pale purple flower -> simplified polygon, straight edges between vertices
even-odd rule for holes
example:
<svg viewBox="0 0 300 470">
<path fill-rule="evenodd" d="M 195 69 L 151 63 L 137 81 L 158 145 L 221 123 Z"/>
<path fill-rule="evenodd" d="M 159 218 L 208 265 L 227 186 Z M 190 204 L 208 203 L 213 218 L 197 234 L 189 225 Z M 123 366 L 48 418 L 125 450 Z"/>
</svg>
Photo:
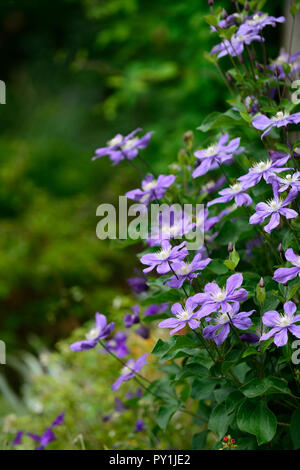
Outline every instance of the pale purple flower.
<svg viewBox="0 0 300 470">
<path fill-rule="evenodd" d="M 267 26 L 271 26 L 275 27 L 278 23 L 284 23 L 285 21 L 285 17 L 281 16 L 282 17 L 267 16 L 269 15 L 263 12 L 258 12 L 246 18 L 244 24 L 243 23 L 244 31 L 255 32 L 257 33 L 261 31 Z"/>
<path fill-rule="evenodd" d="M 291 124 L 298 124 L 300 121 L 300 112 L 294 114 L 290 114 L 287 112 L 278 111 L 276 115 L 270 118 L 262 114 L 258 115 L 252 120 L 252 124 L 255 128 L 260 130 L 264 130 L 263 134 L 261 135 L 261 139 L 270 133 L 271 129 L 275 127 L 279 128 L 283 127 L 287 128 Z"/>
<path fill-rule="evenodd" d="M 257 334 L 249 332 L 242 335 L 240 337 L 241 340 L 250 344 L 255 344 L 259 342 L 260 338 Z"/>
<path fill-rule="evenodd" d="M 154 246 L 161 245 L 163 240 L 178 239 L 182 238 L 186 234 L 193 230 L 195 226 L 195 222 L 193 224 L 191 215 L 183 211 L 177 207 L 173 205 L 171 205 L 158 214 L 157 222 L 151 226 L 151 232 L 147 240 L 148 246 Z"/>
<path fill-rule="evenodd" d="M 124 316 L 124 324 L 126 328 L 129 328 L 135 324 L 139 323 L 140 321 L 139 314 L 140 310 L 140 306 L 138 305 L 136 305 L 131 308 L 131 309 L 133 313 L 131 314 L 129 314 L 129 313 Z"/>
<path fill-rule="evenodd" d="M 148 290 L 147 281 L 146 277 L 139 276 L 141 277 L 132 277 L 127 279 L 127 282 L 132 289 L 135 293 L 140 294 Z"/>
<path fill-rule="evenodd" d="M 239 305 L 237 302 L 233 307 L 231 312 L 222 313 L 218 313 L 215 318 L 211 317 L 207 317 L 205 321 L 213 323 L 203 329 L 203 336 L 207 339 L 213 339 L 217 345 L 221 345 L 227 337 L 233 324 L 236 329 L 247 330 L 253 324 L 249 317 L 256 310 L 252 310 L 247 312 L 239 312 Z"/>
<path fill-rule="evenodd" d="M 225 162 L 231 161 L 234 154 L 236 154 L 238 151 L 240 143 L 240 138 L 234 139 L 228 142 L 229 136 L 227 134 L 222 135 L 217 143 L 212 145 L 206 149 L 199 150 L 194 153 L 195 157 L 200 161 L 200 165 L 196 167 L 192 174 L 193 178 L 201 176 L 205 174 L 209 171 L 219 168 L 219 165 Z"/>
<path fill-rule="evenodd" d="M 293 75 L 297 73 L 300 69 L 300 65 L 299 61 L 300 57 L 300 53 L 290 54 L 289 53 L 285 51 L 281 51 L 280 55 L 274 60 L 268 68 L 274 72 L 276 72 L 277 77 L 280 81 L 286 77 L 286 72 L 284 71 L 283 64 L 287 64 L 291 65 L 291 70 L 289 74 L 289 75 Z"/>
<path fill-rule="evenodd" d="M 150 336 L 150 328 L 144 325 L 140 325 L 135 331 L 135 335 L 136 334 L 142 338 L 144 339 L 148 339 Z"/>
<path fill-rule="evenodd" d="M 291 190 L 285 200 L 280 199 L 278 191 L 278 187 L 273 183 L 274 198 L 266 202 L 261 202 L 256 205 L 256 212 L 250 217 L 249 222 L 254 225 L 261 224 L 266 218 L 270 217 L 270 220 L 268 224 L 264 226 L 264 231 L 269 233 L 277 227 L 280 223 L 280 216 L 286 217 L 288 219 L 294 218 L 298 216 L 298 213 L 294 210 L 286 207 L 296 198 L 297 194 L 297 190 Z"/>
<path fill-rule="evenodd" d="M 296 311 L 296 306 L 293 302 L 289 301 L 284 303 L 283 310 L 284 308 L 284 315 L 279 314 L 278 312 L 273 310 L 264 313 L 262 320 L 263 324 L 272 328 L 269 332 L 261 336 L 260 341 L 264 341 L 274 337 L 274 342 L 278 347 L 283 346 L 287 343 L 288 339 L 288 332 L 292 333 L 295 337 L 300 338 L 300 325 L 296 325 L 294 324 L 300 321 L 300 315 L 294 315 Z"/>
<path fill-rule="evenodd" d="M 221 187 L 222 187 L 226 180 L 226 178 L 224 175 L 220 175 L 222 176 L 216 181 L 212 180 L 213 181 L 210 181 L 203 186 L 202 187 L 200 191 L 200 194 L 204 194 L 207 193 L 209 194 L 214 192 Z"/>
<path fill-rule="evenodd" d="M 287 282 L 292 279 L 293 279 L 298 276 L 299 276 L 300 279 L 300 256 L 295 254 L 294 250 L 290 248 L 285 252 L 285 256 L 286 260 L 290 262 L 293 266 L 294 267 L 286 268 L 280 268 L 275 271 L 273 278 L 276 282 L 285 284 Z"/>
<path fill-rule="evenodd" d="M 136 361 L 132 359 L 128 360 L 125 366 L 122 370 L 121 372 L 121 376 L 115 381 L 111 388 L 114 391 L 118 390 L 122 383 L 127 381 L 134 377 L 142 368 L 146 363 L 146 359 L 148 355 L 146 352 L 145 354 L 140 357 Z"/>
<path fill-rule="evenodd" d="M 234 200 L 237 206 L 243 206 L 241 205 L 249 206 L 252 202 L 252 198 L 245 192 L 248 188 L 248 185 L 239 181 L 229 187 L 222 190 L 218 193 L 222 196 L 207 203 L 207 208 L 215 204 L 222 203 L 226 203 Z"/>
<path fill-rule="evenodd" d="M 191 297 L 186 300 L 184 308 L 180 303 L 176 303 L 171 306 L 171 311 L 174 316 L 163 321 L 158 324 L 158 327 L 163 328 L 171 328 L 170 335 L 173 334 L 182 329 L 187 325 L 192 329 L 196 329 L 199 325 L 199 321 L 197 318 L 197 312 L 194 311 L 197 306 L 192 297 Z"/>
<path fill-rule="evenodd" d="M 256 163 L 250 168 L 248 173 L 238 178 L 238 180 L 247 185 L 247 189 L 259 183 L 262 178 L 268 183 L 270 183 L 270 180 L 278 173 L 291 169 L 283 167 L 287 162 L 291 155 L 287 154 L 274 151 L 269 151 L 269 159 L 265 161 L 260 161 Z"/>
<path fill-rule="evenodd" d="M 204 293 L 199 293 L 193 296 L 193 300 L 198 304 L 202 306 L 198 314 L 198 319 L 208 315 L 213 312 L 221 311 L 223 313 L 231 312 L 235 305 L 239 306 L 239 302 L 246 300 L 248 296 L 248 292 L 244 289 L 239 289 L 243 281 L 243 276 L 239 272 L 231 276 L 227 279 L 225 288 L 220 288 L 215 281 L 207 284 L 204 288 Z"/>
<path fill-rule="evenodd" d="M 141 185 L 142 189 L 137 189 L 130 191 L 126 193 L 126 197 L 147 205 L 150 201 L 157 200 L 161 199 L 165 194 L 167 190 L 174 182 L 176 177 L 173 175 L 159 175 L 157 179 L 154 179 L 153 175 L 147 174 Z"/>
<path fill-rule="evenodd" d="M 192 261 L 188 262 L 182 261 L 176 261 L 172 263 L 172 271 L 175 274 L 163 282 L 167 282 L 168 286 L 172 288 L 178 288 L 182 287 L 183 283 L 187 280 L 192 284 L 193 279 L 197 278 L 202 270 L 210 263 L 211 259 L 207 257 L 203 258 L 203 254 L 199 253 L 195 255 Z"/>
<path fill-rule="evenodd" d="M 108 155 L 110 159 L 114 165 L 118 164 L 122 160 L 126 159 L 130 160 L 138 156 L 138 150 L 147 147 L 152 136 L 153 132 L 149 132 L 140 138 L 135 135 L 143 129 L 138 128 L 123 138 L 122 134 L 117 134 L 113 139 L 108 142 L 106 147 L 96 149 L 96 154 L 91 160 L 95 160 L 101 157 Z"/>
<path fill-rule="evenodd" d="M 217 54 L 218 59 L 229 54 L 233 57 L 238 56 L 242 54 L 244 50 L 244 46 L 252 43 L 253 41 L 264 42 L 264 38 L 262 38 L 258 32 L 254 30 L 249 30 L 248 26 L 244 25 L 241 25 L 236 33 L 232 36 L 230 40 L 225 40 L 219 44 L 213 47 L 210 53 L 213 55 Z"/>
<path fill-rule="evenodd" d="M 297 171 L 292 174 L 288 174 L 284 176 L 278 177 L 280 176 L 276 176 L 276 179 L 280 185 L 279 192 L 283 192 L 288 190 L 290 188 L 296 190 L 298 193 L 300 190 L 300 172 L 298 171 Z"/>
<path fill-rule="evenodd" d="M 128 348 L 126 344 L 127 336 L 126 334 L 120 331 L 115 334 L 113 338 L 112 338 L 106 342 L 106 349 L 116 354 L 116 356 L 121 358 L 127 355 L 129 352 Z"/>
<path fill-rule="evenodd" d="M 96 321 L 96 326 L 90 330 L 86 336 L 86 340 L 76 342 L 70 345 L 70 349 L 75 352 L 83 351 L 91 349 L 95 347 L 100 339 L 104 339 L 111 334 L 115 326 L 114 322 L 107 324 L 107 320 L 104 314 L 96 313 L 95 317 Z"/>
<path fill-rule="evenodd" d="M 60 413 L 62 414 L 58 415 L 52 423 L 46 430 L 42 435 L 38 435 L 31 433 L 26 433 L 26 435 L 36 442 L 39 446 L 38 445 L 37 450 L 43 450 L 45 447 L 47 445 L 56 439 L 56 437 L 52 429 L 57 426 L 64 424 L 64 421 L 65 413 Z M 11 445 L 13 446 L 18 445 L 22 443 L 22 438 L 24 434 L 24 431 L 18 431 L 18 432 L 14 440 Z"/>
<path fill-rule="evenodd" d="M 170 303 L 166 302 L 159 305 L 154 304 L 149 306 L 145 311 L 144 314 L 144 316 L 155 315 L 162 313 L 168 308 L 169 304 Z"/>
<path fill-rule="evenodd" d="M 186 242 L 182 242 L 182 243 L 173 247 L 168 240 L 163 240 L 161 244 L 161 249 L 153 253 L 149 253 L 143 256 L 140 260 L 142 264 L 150 266 L 142 270 L 146 273 L 151 272 L 155 267 L 159 274 L 165 274 L 170 271 L 170 261 L 180 260 L 184 259 L 188 254 L 186 247 L 185 249 Z"/>
</svg>

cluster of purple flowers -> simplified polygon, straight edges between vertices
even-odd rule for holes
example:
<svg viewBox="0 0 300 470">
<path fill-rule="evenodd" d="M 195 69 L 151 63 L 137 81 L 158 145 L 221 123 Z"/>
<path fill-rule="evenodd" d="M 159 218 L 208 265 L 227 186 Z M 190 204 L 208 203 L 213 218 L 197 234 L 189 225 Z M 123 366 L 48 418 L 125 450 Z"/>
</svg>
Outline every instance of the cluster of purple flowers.
<svg viewBox="0 0 300 470">
<path fill-rule="evenodd" d="M 41 435 L 34 434 L 29 432 L 25 433 L 21 430 L 17 432 L 16 436 L 11 445 L 16 446 L 22 444 L 22 440 L 24 435 L 25 434 L 33 440 L 38 446 L 35 450 L 43 450 L 45 447 L 56 439 L 56 437 L 53 431 L 53 428 L 60 426 L 64 424 L 65 413 L 61 413 L 61 414 L 57 416 L 50 426 L 46 429 L 44 433 Z"/>
</svg>

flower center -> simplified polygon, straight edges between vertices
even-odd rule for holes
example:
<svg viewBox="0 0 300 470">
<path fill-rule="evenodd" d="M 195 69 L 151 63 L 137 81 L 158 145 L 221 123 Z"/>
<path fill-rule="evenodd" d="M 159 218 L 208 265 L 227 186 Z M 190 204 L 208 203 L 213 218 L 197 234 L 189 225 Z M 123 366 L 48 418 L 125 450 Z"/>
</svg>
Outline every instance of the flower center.
<svg viewBox="0 0 300 470">
<path fill-rule="evenodd" d="M 177 314 L 176 317 L 180 320 L 189 320 L 193 314 L 194 313 L 185 309 L 183 309 L 183 311 Z"/>
<path fill-rule="evenodd" d="M 96 328 L 92 328 L 86 335 L 86 337 L 89 341 L 90 340 L 96 339 L 99 336 L 101 331 L 100 327 L 94 327 Z"/>
<path fill-rule="evenodd" d="M 206 157 L 210 157 L 216 154 L 217 153 L 218 145 L 219 144 L 214 144 L 210 146 L 206 149 L 205 154 Z"/>
<path fill-rule="evenodd" d="M 291 263 L 298 267 L 300 267 L 300 256 L 298 256 L 296 260 L 296 263 Z"/>
<path fill-rule="evenodd" d="M 166 249 L 163 249 L 157 253 L 156 254 L 157 259 L 162 260 L 166 260 L 169 256 L 171 252 L 172 247 L 170 247 Z"/>
<path fill-rule="evenodd" d="M 230 186 L 230 187 L 232 190 L 232 192 L 237 193 L 241 191 L 242 189 L 242 184 L 240 183 L 236 183 Z"/>
<path fill-rule="evenodd" d="M 189 274 L 192 270 L 192 264 L 188 263 L 186 263 L 182 266 L 177 270 L 176 269 L 176 274 L 179 275 L 185 275 Z"/>
<path fill-rule="evenodd" d="M 126 365 L 121 371 L 121 375 L 127 375 L 133 372 L 133 368 L 135 363 L 134 360 L 129 360 Z"/>
<path fill-rule="evenodd" d="M 258 173 L 259 173 L 263 172 L 267 170 L 271 167 L 273 162 L 270 160 L 266 160 L 268 161 L 261 161 L 254 165 L 253 164 L 252 170 Z"/>
<path fill-rule="evenodd" d="M 271 118 L 272 121 L 276 121 L 280 120 L 279 121 L 283 120 L 288 117 L 289 117 L 290 114 L 289 113 L 285 113 L 281 111 L 280 111 L 278 112 L 277 112 L 275 116 Z"/>
<path fill-rule="evenodd" d="M 218 323 L 222 325 L 223 325 L 229 322 L 229 318 L 227 313 L 225 313 L 221 314 L 218 318 Z"/>
<path fill-rule="evenodd" d="M 281 200 L 277 200 L 273 199 L 266 202 L 268 209 L 270 212 L 278 211 L 276 210 L 280 209 L 281 205 L 283 201 Z"/>
<path fill-rule="evenodd" d="M 121 135 L 116 135 L 114 138 L 107 142 L 108 147 L 111 147 L 119 145 L 123 140 L 123 136 Z"/>
<path fill-rule="evenodd" d="M 278 326 L 285 327 L 289 326 L 292 322 L 292 319 L 288 318 L 285 314 L 284 316 L 281 316 L 280 320 L 276 321 L 276 323 Z"/>
<path fill-rule="evenodd" d="M 260 15 L 256 14 L 252 17 L 253 18 L 249 20 L 246 22 L 250 25 L 253 25 L 263 22 L 267 16 L 267 14 Z"/>
<path fill-rule="evenodd" d="M 144 191 L 149 191 L 154 188 L 156 187 L 157 183 L 157 182 L 154 178 L 153 180 L 144 184 L 143 183 L 143 187 Z"/>
<path fill-rule="evenodd" d="M 123 150 L 130 150 L 135 147 L 135 146 L 139 139 L 137 138 L 131 138 L 133 139 L 129 139 L 122 147 Z"/>
<path fill-rule="evenodd" d="M 227 294 L 225 289 L 220 289 L 216 294 L 212 294 L 212 296 L 215 300 L 219 302 L 225 300 L 225 299 L 227 295 Z"/>
</svg>

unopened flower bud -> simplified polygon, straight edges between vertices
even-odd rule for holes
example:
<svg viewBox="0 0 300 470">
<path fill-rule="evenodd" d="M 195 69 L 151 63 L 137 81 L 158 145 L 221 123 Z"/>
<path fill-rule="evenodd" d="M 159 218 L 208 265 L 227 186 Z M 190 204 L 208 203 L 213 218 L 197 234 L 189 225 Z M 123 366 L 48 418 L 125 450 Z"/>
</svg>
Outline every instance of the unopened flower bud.
<svg viewBox="0 0 300 470">
<path fill-rule="evenodd" d="M 210 7 L 214 5 L 214 0 L 208 0 L 208 4 Z"/>
<path fill-rule="evenodd" d="M 228 82 L 231 83 L 233 82 L 233 78 L 231 74 L 228 72 L 226 72 L 226 77 Z"/>
<path fill-rule="evenodd" d="M 194 135 L 193 131 L 190 130 L 186 132 L 185 133 L 183 136 L 183 141 L 188 145 L 193 143 Z"/>
<path fill-rule="evenodd" d="M 221 15 L 222 19 L 226 19 L 228 15 L 227 11 L 224 9 L 223 8 L 222 13 Z"/>
<path fill-rule="evenodd" d="M 263 66 L 259 63 L 257 61 L 256 63 L 256 67 L 258 71 L 258 72 L 262 73 L 264 70 Z"/>
<path fill-rule="evenodd" d="M 244 6 L 245 11 L 247 11 L 247 13 L 250 9 L 250 6 L 248 2 L 246 1 L 245 5 Z"/>
<path fill-rule="evenodd" d="M 277 248 L 279 253 L 282 253 L 283 252 L 283 248 L 282 243 L 279 243 L 278 248 Z"/>
<path fill-rule="evenodd" d="M 235 439 L 231 439 L 230 443 L 231 442 L 233 444 L 236 442 Z"/>
<path fill-rule="evenodd" d="M 228 244 L 228 251 L 229 253 L 233 252 L 234 246 L 233 248 L 233 244 L 234 243 L 230 242 Z"/>
<path fill-rule="evenodd" d="M 223 441 L 227 442 L 228 441 L 228 437 L 226 435 L 223 439 Z"/>
<path fill-rule="evenodd" d="M 265 287 L 265 283 L 263 277 L 261 277 L 259 282 L 259 286 L 262 288 L 264 288 Z"/>
</svg>

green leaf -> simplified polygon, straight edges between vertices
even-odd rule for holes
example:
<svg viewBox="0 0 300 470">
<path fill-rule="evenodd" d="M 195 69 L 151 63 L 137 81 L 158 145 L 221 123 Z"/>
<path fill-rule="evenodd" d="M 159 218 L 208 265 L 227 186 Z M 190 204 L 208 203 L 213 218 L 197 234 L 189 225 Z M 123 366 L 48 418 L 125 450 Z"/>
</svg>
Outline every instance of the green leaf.
<svg viewBox="0 0 300 470">
<path fill-rule="evenodd" d="M 166 430 L 167 427 L 170 420 L 175 413 L 177 411 L 178 407 L 177 405 L 171 405 L 173 406 L 165 407 L 160 407 L 158 411 L 157 418 L 157 423 L 162 430 Z"/>
<path fill-rule="evenodd" d="M 243 386 L 240 390 L 245 396 L 249 398 L 253 398 L 264 395 L 275 393 L 290 394 L 291 392 L 287 386 L 287 382 L 282 379 L 274 377 L 266 377 L 268 378 L 260 379 L 256 378 L 252 380 Z"/>
<path fill-rule="evenodd" d="M 216 380 L 211 379 L 207 378 L 205 379 L 194 379 L 192 384 L 191 393 L 191 397 L 194 398 L 201 400 L 204 400 L 209 398 L 213 392 L 217 384 Z"/>
<path fill-rule="evenodd" d="M 209 264 L 206 269 L 210 270 L 211 271 L 215 274 L 220 274 L 218 275 L 225 274 L 228 272 L 227 266 L 226 268 L 222 260 L 214 259 Z"/>
<path fill-rule="evenodd" d="M 299 449 L 300 447 L 300 407 L 298 407 L 294 412 L 291 419 L 290 432 L 291 438 L 293 443 L 294 449 Z"/>
<path fill-rule="evenodd" d="M 290 11 L 291 15 L 295 16 L 300 8 L 300 0 L 296 0 L 292 6 L 290 7 Z"/>
<path fill-rule="evenodd" d="M 276 417 L 273 412 L 270 411 L 266 404 L 262 401 L 250 400 L 246 399 L 240 406 L 237 415 L 237 424 L 240 430 L 255 435 L 259 445 L 266 443 L 272 440 L 276 432 L 277 426 L 277 422 Z"/>
<path fill-rule="evenodd" d="M 259 282 L 256 287 L 256 297 L 259 303 L 263 303 L 265 301 L 266 297 L 266 292 L 265 287 L 261 287 Z"/>
<path fill-rule="evenodd" d="M 192 442 L 192 450 L 204 450 L 206 442 L 207 435 L 207 431 L 204 431 L 193 435 Z"/>
<path fill-rule="evenodd" d="M 208 428 L 216 433 L 219 439 L 223 439 L 222 438 L 226 433 L 231 420 L 232 419 L 228 416 L 226 408 L 225 403 L 221 403 L 215 407 L 212 412 L 210 416 L 208 424 Z"/>
<path fill-rule="evenodd" d="M 259 353 L 255 348 L 251 348 L 251 347 L 247 349 L 243 352 L 242 357 L 243 358 L 253 355 L 258 355 Z"/>
<path fill-rule="evenodd" d="M 274 338 L 271 338 L 267 340 L 262 342 L 260 346 L 261 350 L 262 354 L 263 353 L 267 350 L 270 345 L 272 345 L 273 341 Z"/>
</svg>

